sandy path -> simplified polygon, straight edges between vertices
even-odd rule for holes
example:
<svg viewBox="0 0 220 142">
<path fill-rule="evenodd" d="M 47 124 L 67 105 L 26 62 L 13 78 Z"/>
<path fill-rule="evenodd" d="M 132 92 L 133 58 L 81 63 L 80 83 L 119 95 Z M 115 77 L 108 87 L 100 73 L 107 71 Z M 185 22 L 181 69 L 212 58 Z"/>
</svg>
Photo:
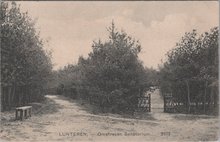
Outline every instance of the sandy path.
<svg viewBox="0 0 220 142">
<path fill-rule="evenodd" d="M 108 116 L 93 115 L 84 109 L 75 101 L 68 100 L 67 98 L 60 96 L 45 96 L 50 100 L 55 101 L 42 110 L 47 112 L 41 115 L 36 115 L 22 122 L 18 121 L 7 122 L 1 123 L 1 131 L 0 135 L 2 140 L 19 141 L 58 141 L 126 141 L 154 141 L 152 140 L 161 141 L 171 141 L 169 140 L 182 141 L 217 140 L 218 122 L 218 118 L 214 117 L 199 115 L 201 116 L 178 114 L 171 114 L 163 113 L 163 104 L 162 100 L 156 91 L 153 95 L 152 93 L 152 111 L 148 114 L 154 119 L 146 120 L 142 120 L 114 117 L 114 115 Z"/>
<path fill-rule="evenodd" d="M 156 119 L 161 121 L 165 121 L 172 120 L 173 118 L 172 114 L 166 113 L 164 113 L 164 103 L 163 99 L 159 94 L 159 90 L 155 90 L 151 95 L 151 101 L 152 113 L 151 115 Z"/>
</svg>

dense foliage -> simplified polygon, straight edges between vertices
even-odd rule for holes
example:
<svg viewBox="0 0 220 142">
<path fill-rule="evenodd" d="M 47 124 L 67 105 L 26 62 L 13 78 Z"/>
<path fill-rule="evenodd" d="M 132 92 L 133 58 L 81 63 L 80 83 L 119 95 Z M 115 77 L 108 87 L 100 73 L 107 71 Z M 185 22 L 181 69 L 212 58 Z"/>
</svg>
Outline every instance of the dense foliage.
<svg viewBox="0 0 220 142">
<path fill-rule="evenodd" d="M 167 60 L 164 64 L 160 69 L 160 87 L 162 92 L 171 93 L 176 98 L 178 102 L 182 102 L 184 104 L 189 107 L 188 112 L 191 104 L 195 103 L 198 108 L 199 103 L 203 103 L 203 109 L 205 110 L 207 104 L 211 105 L 214 103 L 215 107 L 217 105 L 218 97 L 218 63 L 219 65 L 218 56 L 218 39 L 219 33 L 217 27 L 210 29 L 210 31 L 205 33 L 199 36 L 195 29 L 191 33 L 186 33 L 178 43 L 177 43 L 175 48 L 168 52 L 167 56 Z"/>
<path fill-rule="evenodd" d="M 80 57 L 77 65 L 70 65 L 59 71 L 56 76 L 60 76 L 62 78 L 56 80 L 62 80 L 61 84 L 63 84 L 65 87 L 64 91 L 69 88 L 72 88 L 73 95 L 77 93 L 80 98 L 89 100 L 90 102 L 98 105 L 102 108 L 106 108 L 106 111 L 118 112 L 121 111 L 126 111 L 133 112 L 137 104 L 137 98 L 144 95 L 145 91 L 149 89 L 151 85 L 156 85 L 151 74 L 156 74 L 153 69 L 144 68 L 141 61 L 138 58 L 138 53 L 140 53 L 141 49 L 140 43 L 129 36 L 123 31 L 119 33 L 115 27 L 113 22 L 112 25 L 108 30 L 109 34 L 109 39 L 103 43 L 100 39 L 98 42 L 93 42 L 92 51 L 89 55 L 87 59 Z M 60 89 L 63 87 L 61 85 Z"/>
<path fill-rule="evenodd" d="M 43 42 L 41 38 L 40 40 L 39 34 L 35 29 L 35 22 L 29 17 L 27 12 L 23 14 L 20 10 L 19 6 L 17 6 L 15 2 L 12 2 L 10 6 L 7 2 L 1 2 L 0 8 L 1 28 L 1 70 L 2 100 L 3 107 L 7 106 L 16 105 L 21 105 L 30 102 L 30 101 L 42 99 L 42 92 L 46 85 L 47 81 L 52 69 L 52 66 L 49 53 L 43 50 Z"/>
</svg>

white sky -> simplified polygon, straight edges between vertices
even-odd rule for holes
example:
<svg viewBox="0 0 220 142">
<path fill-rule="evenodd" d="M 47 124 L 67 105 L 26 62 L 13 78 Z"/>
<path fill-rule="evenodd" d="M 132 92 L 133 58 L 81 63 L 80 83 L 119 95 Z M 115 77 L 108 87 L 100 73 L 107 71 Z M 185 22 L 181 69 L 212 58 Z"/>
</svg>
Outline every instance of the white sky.
<svg viewBox="0 0 220 142">
<path fill-rule="evenodd" d="M 86 57 L 91 50 L 92 40 L 102 39 L 106 39 L 108 33 L 107 32 L 106 27 L 110 26 L 113 18 L 117 28 L 120 30 L 122 29 L 134 38 L 139 40 L 142 46 L 142 51 L 139 56 L 145 66 L 152 67 L 156 69 L 161 62 L 161 59 L 165 59 L 165 53 L 174 47 L 176 42 L 178 42 L 185 32 L 193 31 L 191 29 L 196 29 L 200 32 L 208 31 L 212 27 L 219 25 L 219 9 L 217 1 L 204 2 L 204 1 L 183 1 L 169 2 L 155 1 L 145 2 L 141 1 L 131 2 L 99 2 L 101 1 L 89 2 L 66 2 L 57 1 L 49 2 L 18 2 L 21 6 L 22 11 L 27 11 L 32 18 L 38 18 L 37 23 L 37 27 L 40 30 L 42 39 L 50 39 L 49 44 L 45 45 L 45 49 L 52 49 L 53 53 L 52 56 L 53 56 L 52 60 L 54 64 L 54 70 L 64 66 L 69 63 L 77 63 L 79 55 Z"/>
</svg>

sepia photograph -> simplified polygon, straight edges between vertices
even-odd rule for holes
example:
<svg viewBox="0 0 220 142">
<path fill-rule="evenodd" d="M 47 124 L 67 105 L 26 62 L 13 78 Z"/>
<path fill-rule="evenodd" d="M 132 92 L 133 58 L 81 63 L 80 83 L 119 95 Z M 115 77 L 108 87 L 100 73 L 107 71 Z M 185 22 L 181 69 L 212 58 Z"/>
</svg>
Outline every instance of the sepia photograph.
<svg viewBox="0 0 220 142">
<path fill-rule="evenodd" d="M 0 113 L 0 142 L 7 142 L 65 142 L 144 142 L 149 141 L 164 142 L 175 141 L 179 142 L 192 141 L 220 141 L 219 120 L 219 1 L 70 1 L 2 1 L 0 3 L 0 54 L 1 58 L 0 69 L 1 78 Z"/>
</svg>

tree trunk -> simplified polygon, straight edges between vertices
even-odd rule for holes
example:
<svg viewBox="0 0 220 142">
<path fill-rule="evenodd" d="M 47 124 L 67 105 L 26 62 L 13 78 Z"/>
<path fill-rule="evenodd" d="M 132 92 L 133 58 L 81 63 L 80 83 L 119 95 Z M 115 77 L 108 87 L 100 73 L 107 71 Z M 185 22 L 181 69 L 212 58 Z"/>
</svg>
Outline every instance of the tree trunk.
<svg viewBox="0 0 220 142">
<path fill-rule="evenodd" d="M 210 92 L 211 90 L 210 95 L 210 106 L 209 107 L 213 109 L 214 101 L 214 97 L 213 99 L 214 94 L 213 87 L 211 87 L 211 88 Z"/>
<path fill-rule="evenodd" d="M 208 82 L 206 80 L 205 85 L 205 89 L 203 103 L 204 101 L 204 107 L 203 105 L 204 109 L 204 113 L 205 113 L 206 107 L 206 101 L 207 89 L 207 84 Z"/>
<path fill-rule="evenodd" d="M 8 86 L 6 86 L 5 89 L 5 110 L 8 110 L 8 102 L 9 94 L 8 96 L 9 91 L 8 90 Z"/>
<path fill-rule="evenodd" d="M 10 86 L 8 86 L 8 106 L 10 110 L 11 108 L 11 97 L 12 87 Z"/>
<path fill-rule="evenodd" d="M 4 111 L 5 109 L 5 87 L 2 87 L 1 90 L 1 111 Z"/>
<path fill-rule="evenodd" d="M 26 105 L 26 87 L 24 85 L 23 91 L 24 89 L 23 95 L 22 104 L 25 105 Z"/>
<path fill-rule="evenodd" d="M 15 91 L 16 85 L 14 83 L 12 87 L 13 91 L 12 89 L 12 94 L 11 99 L 14 107 L 16 105 L 15 98 Z"/>
<path fill-rule="evenodd" d="M 190 111 L 190 94 L 189 83 L 190 82 L 186 81 L 187 89 L 187 98 L 188 110 L 188 114 Z"/>
<path fill-rule="evenodd" d="M 19 86 L 19 90 L 18 101 L 18 105 L 21 106 L 21 99 L 22 95 L 23 91 L 22 93 L 22 88 L 23 87 Z"/>
<path fill-rule="evenodd" d="M 28 99 L 29 97 L 28 102 L 31 103 L 32 91 L 32 86 L 30 84 L 29 89 L 28 93 L 29 91 Z"/>
</svg>

